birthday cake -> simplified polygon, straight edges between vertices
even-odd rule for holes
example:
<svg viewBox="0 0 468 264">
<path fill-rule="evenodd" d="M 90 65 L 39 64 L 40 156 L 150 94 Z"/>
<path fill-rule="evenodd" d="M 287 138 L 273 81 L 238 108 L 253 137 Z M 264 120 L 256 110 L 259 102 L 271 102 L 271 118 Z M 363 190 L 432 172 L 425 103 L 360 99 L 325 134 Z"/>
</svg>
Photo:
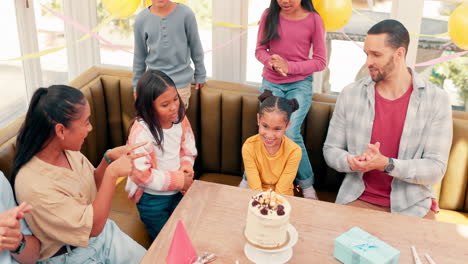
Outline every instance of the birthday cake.
<svg viewBox="0 0 468 264">
<path fill-rule="evenodd" d="M 289 238 L 287 231 L 291 209 L 289 202 L 283 197 L 272 191 L 267 191 L 252 197 L 249 203 L 245 230 L 244 234 L 248 242 L 252 245 L 260 248 L 269 249 L 274 249 L 283 247 L 288 242 Z"/>
</svg>

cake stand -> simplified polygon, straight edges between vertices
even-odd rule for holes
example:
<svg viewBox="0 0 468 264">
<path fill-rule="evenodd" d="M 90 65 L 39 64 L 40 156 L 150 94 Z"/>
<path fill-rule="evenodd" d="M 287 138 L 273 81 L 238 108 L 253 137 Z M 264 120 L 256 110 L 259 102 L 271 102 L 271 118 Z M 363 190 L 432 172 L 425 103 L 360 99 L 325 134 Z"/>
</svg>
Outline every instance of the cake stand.
<svg viewBox="0 0 468 264">
<path fill-rule="evenodd" d="M 293 253 L 292 247 L 297 243 L 298 239 L 298 233 L 296 229 L 289 223 L 287 230 L 290 239 L 286 245 L 280 248 L 276 249 L 264 249 L 258 248 L 253 246 L 248 243 L 245 244 L 244 248 L 244 252 L 248 259 L 252 261 L 257 264 L 281 264 L 285 263 L 292 257 Z"/>
</svg>

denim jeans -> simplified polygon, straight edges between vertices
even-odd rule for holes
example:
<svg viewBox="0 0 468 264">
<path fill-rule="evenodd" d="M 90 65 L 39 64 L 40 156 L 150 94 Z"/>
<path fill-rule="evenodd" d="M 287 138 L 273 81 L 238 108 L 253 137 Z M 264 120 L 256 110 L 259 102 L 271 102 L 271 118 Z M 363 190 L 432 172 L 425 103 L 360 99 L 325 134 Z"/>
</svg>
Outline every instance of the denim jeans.
<svg viewBox="0 0 468 264">
<path fill-rule="evenodd" d="M 112 220 L 108 219 L 102 231 L 98 236 L 90 238 L 88 248 L 78 247 L 62 255 L 57 256 L 38 262 L 40 264 L 112 264 L 139 263 L 146 252 L 144 248 L 119 229 L 119 228 Z"/>
<path fill-rule="evenodd" d="M 144 193 L 137 204 L 137 207 L 140 214 L 141 219 L 145 225 L 148 233 L 152 241 L 155 239 L 179 203 L 182 198 L 182 194 L 179 192 L 172 195 L 155 195 Z"/>
<path fill-rule="evenodd" d="M 290 120 L 291 124 L 285 135 L 299 145 L 302 151 L 302 158 L 300 163 L 295 181 L 299 185 L 302 190 L 313 185 L 314 181 L 314 176 L 311 165 L 301 132 L 301 126 L 312 104 L 312 84 L 313 78 L 312 75 L 300 81 L 290 83 L 278 84 L 270 82 L 264 78 L 260 90 L 262 94 L 264 90 L 268 90 L 272 91 L 273 95 L 290 99 L 294 98 L 298 101 L 299 107 L 291 116 Z"/>
</svg>

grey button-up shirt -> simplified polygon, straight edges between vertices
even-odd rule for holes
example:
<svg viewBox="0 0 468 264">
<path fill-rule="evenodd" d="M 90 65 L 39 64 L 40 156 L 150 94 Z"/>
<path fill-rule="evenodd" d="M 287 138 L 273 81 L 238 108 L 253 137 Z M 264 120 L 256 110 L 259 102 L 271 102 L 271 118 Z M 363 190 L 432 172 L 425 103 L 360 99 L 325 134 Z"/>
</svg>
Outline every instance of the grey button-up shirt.
<svg viewBox="0 0 468 264">
<path fill-rule="evenodd" d="M 390 174 L 393 178 L 390 197 L 391 205 L 391 212 L 422 217 L 427 214 L 431 206 L 431 199 L 434 195 L 431 185 L 440 183 L 445 173 L 453 135 L 453 126 L 451 105 L 447 92 L 421 79 L 416 73 L 412 72 L 413 80 L 413 91 L 411 95 L 399 147 L 398 159 L 394 159 L 395 168 Z M 343 90 L 338 98 L 333 116 L 330 123 L 326 140 L 323 149 L 324 156 L 328 165 L 338 171 L 347 173 L 337 196 L 336 203 L 346 204 L 359 198 L 365 189 L 362 173 L 351 171 L 347 161 L 347 155 L 359 155 L 368 148 L 366 144 L 370 143 L 375 113 L 375 84 L 369 76 L 349 85 Z"/>
<path fill-rule="evenodd" d="M 160 17 L 153 14 L 147 7 L 136 16 L 134 27 L 134 38 L 133 83 L 133 88 L 135 92 L 139 78 L 148 69 L 154 69 L 162 71 L 168 75 L 174 82 L 177 88 L 183 88 L 190 84 L 193 79 L 198 84 L 206 82 L 206 70 L 204 64 L 204 52 L 199 35 L 198 28 L 195 16 L 193 12 L 188 6 L 179 3 L 174 11 L 165 17 Z M 194 71 L 191 66 L 191 61 L 193 61 L 195 69 Z"/>
</svg>

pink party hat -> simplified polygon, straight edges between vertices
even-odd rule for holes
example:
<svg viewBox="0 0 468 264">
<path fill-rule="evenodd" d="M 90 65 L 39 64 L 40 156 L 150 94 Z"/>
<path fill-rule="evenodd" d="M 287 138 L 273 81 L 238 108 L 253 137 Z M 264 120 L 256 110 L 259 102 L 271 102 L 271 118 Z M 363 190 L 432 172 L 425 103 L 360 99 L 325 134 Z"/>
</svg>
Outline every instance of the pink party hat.
<svg viewBox="0 0 468 264">
<path fill-rule="evenodd" d="M 166 264 L 191 264 L 197 260 L 197 256 L 196 252 L 194 248 L 183 224 L 181 220 L 179 220 L 176 227 L 170 247 L 168 253 L 166 257 Z"/>
</svg>

